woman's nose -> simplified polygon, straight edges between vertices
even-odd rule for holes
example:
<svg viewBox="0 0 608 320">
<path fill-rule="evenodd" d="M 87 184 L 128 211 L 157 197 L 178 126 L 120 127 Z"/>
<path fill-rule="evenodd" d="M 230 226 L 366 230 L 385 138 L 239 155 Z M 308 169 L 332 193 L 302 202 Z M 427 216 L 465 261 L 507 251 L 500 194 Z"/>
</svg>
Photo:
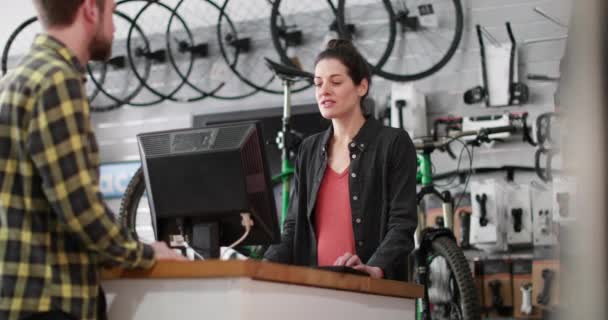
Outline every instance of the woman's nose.
<svg viewBox="0 0 608 320">
<path fill-rule="evenodd" d="M 321 95 L 329 93 L 329 87 L 327 83 L 328 82 L 323 82 L 319 88 L 319 92 Z"/>
</svg>

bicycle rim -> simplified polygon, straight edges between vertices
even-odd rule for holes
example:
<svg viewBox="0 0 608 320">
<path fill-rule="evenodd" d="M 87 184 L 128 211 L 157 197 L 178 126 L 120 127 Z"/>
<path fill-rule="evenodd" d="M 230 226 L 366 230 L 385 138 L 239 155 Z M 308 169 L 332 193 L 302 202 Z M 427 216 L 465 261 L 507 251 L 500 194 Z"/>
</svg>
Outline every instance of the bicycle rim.
<svg viewBox="0 0 608 320">
<path fill-rule="evenodd" d="M 391 55 L 395 43 L 396 31 L 396 25 L 395 16 L 390 0 L 366 2 L 358 1 L 356 5 L 348 6 L 346 0 L 340 0 L 338 3 L 338 22 L 340 37 L 351 40 L 354 45 L 365 59 L 369 65 L 373 73 L 379 72 L 386 63 Z"/>
<path fill-rule="evenodd" d="M 91 100 L 91 109 L 98 111 L 108 111 L 116 109 L 130 103 L 139 93 L 143 88 L 143 84 L 132 76 L 132 71 L 128 66 L 118 67 L 113 67 L 109 61 L 99 63 L 88 63 L 87 68 L 88 78 L 98 89 L 100 93 L 95 99 Z M 114 14 L 120 18 L 114 22 L 124 20 L 130 26 L 134 26 L 146 47 L 149 47 L 149 42 L 139 25 L 135 24 L 131 18 L 119 10 L 115 10 Z M 119 41 L 114 41 L 113 46 L 113 54 L 117 57 L 122 55 L 117 53 L 121 47 Z M 96 76 L 95 71 L 99 65 L 103 71 L 103 77 Z M 149 74 L 150 64 L 146 64 L 143 74 Z M 106 88 L 106 77 L 109 80 Z M 127 58 L 126 54 L 122 58 Z M 116 29 L 122 30 L 120 27 Z"/>
<path fill-rule="evenodd" d="M 252 7 L 253 1 L 246 1 L 249 7 L 237 6 L 235 1 L 226 0 L 222 6 L 222 12 L 217 30 L 222 55 L 232 71 L 243 83 L 252 88 L 268 93 L 282 95 L 283 91 L 282 83 L 267 66 L 264 58 L 270 56 L 274 59 L 273 52 L 268 52 L 267 44 L 270 39 L 266 25 L 261 23 L 267 17 L 267 4 L 261 11 L 259 7 Z M 234 23 L 228 27 L 224 22 L 225 17 L 230 17 Z M 298 92 L 310 86 L 293 88 L 292 93 Z M 242 46 L 243 41 L 248 42 L 249 46 Z M 249 20 L 256 17 L 264 19 Z"/>
<path fill-rule="evenodd" d="M 130 0 L 133 1 L 142 1 L 146 3 L 139 11 L 133 19 L 133 23 L 128 32 L 127 40 L 128 62 L 135 76 L 143 85 L 146 89 L 158 98 L 153 104 L 168 100 L 182 102 L 181 99 L 176 98 L 176 94 L 184 87 L 186 83 L 183 77 L 176 76 L 178 79 L 176 85 L 170 76 L 176 72 L 171 63 L 162 62 L 157 65 L 165 64 L 165 68 L 169 68 L 169 72 L 162 72 L 162 76 L 157 76 L 158 80 L 153 78 L 153 70 L 158 68 L 152 68 L 148 77 L 142 76 L 134 64 L 134 55 L 137 56 L 143 54 L 146 59 L 152 59 L 145 56 L 151 52 L 134 53 L 132 49 L 132 32 L 142 15 L 154 5 L 163 9 L 171 13 L 171 17 L 176 17 L 184 26 L 189 36 L 190 43 L 192 43 L 192 37 L 183 20 L 172 8 L 161 2 L 156 1 L 138 0 Z M 160 88 L 153 87 L 156 84 L 162 84 L 163 89 L 167 84 L 174 85 L 170 89 L 168 93 L 162 92 Z M 188 68 L 191 72 L 192 57 L 191 55 Z M 170 50 L 165 46 L 164 50 Z M 186 78 L 190 75 L 188 72 Z"/>
<path fill-rule="evenodd" d="M 210 21 L 215 19 L 205 16 L 203 20 L 196 12 L 207 12 L 210 10 L 214 10 L 221 14 L 221 8 L 213 2 L 204 0 L 198 1 L 188 1 L 186 6 L 184 6 L 185 0 L 180 0 L 174 9 L 174 13 L 171 17 L 167 26 L 166 37 L 166 41 L 169 54 L 169 60 L 178 75 L 192 91 L 199 93 L 199 97 L 189 99 L 189 101 L 197 101 L 203 98 L 211 96 L 220 99 L 225 99 L 221 94 L 225 91 L 230 91 L 230 80 L 224 75 L 228 74 L 232 75 L 232 72 L 213 72 L 217 69 L 216 65 L 218 61 L 223 62 L 222 57 L 213 59 L 210 55 L 196 58 L 192 61 L 190 73 L 195 77 L 189 77 L 182 72 L 180 66 L 178 66 L 172 46 L 173 41 L 178 40 L 177 37 L 172 35 L 171 27 L 176 16 L 175 14 L 180 13 L 185 21 L 191 16 L 191 21 L 190 28 L 197 28 L 195 32 L 191 32 L 193 41 L 193 45 L 205 44 L 208 51 L 212 51 L 219 47 L 217 43 L 217 38 L 207 29 L 216 28 L 216 22 Z M 184 42 L 176 44 L 183 47 Z M 197 6 L 205 6 L 204 9 Z M 227 65 L 224 69 L 228 69 Z"/>
<path fill-rule="evenodd" d="M 270 27 L 272 42 L 281 62 L 286 65 L 307 71 L 313 70 L 316 57 L 325 47 L 328 41 L 338 37 L 336 9 L 330 0 L 323 1 L 278 0 L 273 3 L 270 20 Z M 309 88 L 312 84 L 305 84 L 291 91 L 296 92 Z M 335 30 L 331 30 L 332 26 Z"/>
<path fill-rule="evenodd" d="M 392 0 L 397 29 L 394 46 L 387 62 L 382 68 L 376 70 L 376 74 L 389 80 L 398 81 L 409 81 L 418 80 L 430 76 L 444 67 L 450 60 L 456 52 L 462 37 L 463 29 L 463 12 L 460 0 Z M 422 11 L 434 12 L 435 19 L 429 19 L 426 25 L 420 25 L 416 29 L 408 25 L 407 17 L 417 16 L 419 24 L 423 24 Z M 422 5 L 427 5 L 426 9 L 421 9 Z"/>
<path fill-rule="evenodd" d="M 1 60 L 1 67 L 2 75 L 5 75 L 8 71 L 8 63 L 10 56 L 10 50 L 17 37 L 29 26 L 33 24 L 38 21 L 37 17 L 31 17 L 22 23 L 12 32 L 7 41 L 4 47 Z M 31 40 L 33 41 L 33 37 Z"/>
<path fill-rule="evenodd" d="M 1 61 L 1 74 L 4 75 L 9 71 L 9 60 L 17 60 L 16 57 L 11 57 L 12 52 L 10 48 L 14 48 L 13 44 L 18 43 L 29 46 L 32 44 L 36 34 L 38 34 L 41 30 L 41 26 L 34 26 L 38 21 L 38 17 L 31 17 L 19 25 L 10 35 L 3 49 Z M 98 87 L 88 80 L 86 84 L 86 89 L 88 100 L 93 101 L 100 91 Z M 103 68 L 100 75 L 100 82 L 105 81 L 106 70 Z M 22 55 L 26 54 L 30 47 L 26 47 L 24 51 L 22 48 L 22 52 L 18 53 Z M 91 110 L 95 112 L 107 110 L 103 109 L 100 110 L 91 106 Z M 23 36 L 26 38 L 15 41 Z"/>
<path fill-rule="evenodd" d="M 226 0 L 221 6 L 216 25 L 216 35 L 219 48 L 221 55 L 223 61 L 217 61 L 211 69 L 211 74 L 216 74 L 225 79 L 236 76 L 239 82 L 231 81 L 225 86 L 230 88 L 225 91 L 234 92 L 242 92 L 244 93 L 228 95 L 224 94 L 215 96 L 221 99 L 230 100 L 234 100 L 252 96 L 261 90 L 255 85 L 251 85 L 246 78 L 239 73 L 236 67 L 245 53 L 241 45 L 231 44 L 231 41 L 236 41 L 241 40 L 237 30 L 237 26 L 227 12 L 227 6 L 230 0 Z M 267 85 L 272 79 L 262 84 Z"/>
</svg>

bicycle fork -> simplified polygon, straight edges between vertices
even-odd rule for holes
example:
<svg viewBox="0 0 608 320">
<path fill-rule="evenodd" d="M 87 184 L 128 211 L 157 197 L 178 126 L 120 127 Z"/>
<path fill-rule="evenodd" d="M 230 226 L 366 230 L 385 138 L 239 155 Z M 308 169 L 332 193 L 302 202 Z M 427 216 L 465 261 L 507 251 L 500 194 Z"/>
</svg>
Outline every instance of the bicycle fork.
<svg viewBox="0 0 608 320">
<path fill-rule="evenodd" d="M 417 208 L 418 222 L 414 237 L 415 243 L 415 248 L 420 248 L 422 241 L 422 231 L 426 226 L 426 215 L 424 211 L 420 205 L 418 205 Z"/>
<path fill-rule="evenodd" d="M 443 212 L 444 224 L 445 228 L 446 228 L 454 232 L 454 218 L 453 205 L 453 201 L 452 197 L 450 193 L 446 191 L 442 194 L 443 198 L 442 208 Z"/>
<path fill-rule="evenodd" d="M 441 195 L 437 194 L 442 201 L 442 213 L 445 228 L 450 230 L 450 231 L 454 232 L 454 218 L 453 203 L 453 199 L 451 195 L 448 191 L 444 191 Z M 418 222 L 414 237 L 415 243 L 415 248 L 419 248 L 421 244 L 422 240 L 422 232 L 426 227 L 427 223 L 427 219 L 425 211 L 422 207 L 419 200 L 417 208 Z"/>
</svg>

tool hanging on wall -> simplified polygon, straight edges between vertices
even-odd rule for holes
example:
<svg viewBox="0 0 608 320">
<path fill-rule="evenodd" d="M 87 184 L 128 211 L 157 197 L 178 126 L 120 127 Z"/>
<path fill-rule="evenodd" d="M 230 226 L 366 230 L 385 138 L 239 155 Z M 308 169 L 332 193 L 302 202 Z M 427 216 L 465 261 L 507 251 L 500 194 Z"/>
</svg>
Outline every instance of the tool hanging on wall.
<svg viewBox="0 0 608 320">
<path fill-rule="evenodd" d="M 427 128 L 427 111 L 426 98 L 424 94 L 416 89 L 412 82 L 407 83 L 393 83 L 391 87 L 390 122 L 391 127 L 405 129 L 412 138 L 420 138 L 428 135 Z"/>
<path fill-rule="evenodd" d="M 554 157 L 560 153 L 560 149 L 554 146 L 559 144 L 552 130 L 553 124 L 557 117 L 557 113 L 552 112 L 539 115 L 536 120 L 536 138 L 538 147 L 535 153 L 535 167 L 538 177 L 543 181 L 547 183 L 553 181 L 553 169 L 552 165 Z M 541 160 L 544 156 L 544 168 L 541 164 Z"/>
<path fill-rule="evenodd" d="M 502 295 L 502 289 L 503 283 L 499 280 L 493 280 L 488 284 L 490 288 L 491 296 L 491 305 L 490 310 L 494 310 L 499 316 L 505 316 L 509 315 L 512 311 L 510 306 L 506 306 L 504 299 Z"/>
<path fill-rule="evenodd" d="M 461 235 L 459 244 L 461 248 L 466 249 L 470 248 L 471 247 L 470 242 L 470 232 L 471 218 L 472 212 L 462 210 L 464 211 L 460 211 L 459 215 L 460 219 L 460 225 Z"/>
<path fill-rule="evenodd" d="M 506 22 L 506 27 L 510 42 L 510 45 L 501 44 L 493 38 L 489 32 L 479 25 L 476 25 L 477 34 L 480 46 L 481 64 L 481 69 L 483 86 L 477 86 L 466 91 L 464 95 L 464 103 L 471 104 L 485 102 L 487 107 L 493 107 L 519 105 L 527 103 L 529 99 L 529 89 L 527 85 L 516 81 L 517 55 L 517 45 L 509 22 Z M 483 38 L 483 32 L 493 43 L 493 45 L 486 47 Z M 508 64 L 505 68 L 505 59 Z"/>
<path fill-rule="evenodd" d="M 526 283 L 520 287 L 520 290 L 522 294 L 522 303 L 521 308 L 520 310 L 523 315 L 529 315 L 531 314 L 533 309 L 532 304 L 532 284 L 530 283 Z"/>
<path fill-rule="evenodd" d="M 537 300 L 538 304 L 546 306 L 550 304 L 551 298 L 551 289 L 555 275 L 555 271 L 548 269 L 544 269 L 542 272 L 543 283 L 543 288 L 540 294 L 538 295 Z"/>
</svg>

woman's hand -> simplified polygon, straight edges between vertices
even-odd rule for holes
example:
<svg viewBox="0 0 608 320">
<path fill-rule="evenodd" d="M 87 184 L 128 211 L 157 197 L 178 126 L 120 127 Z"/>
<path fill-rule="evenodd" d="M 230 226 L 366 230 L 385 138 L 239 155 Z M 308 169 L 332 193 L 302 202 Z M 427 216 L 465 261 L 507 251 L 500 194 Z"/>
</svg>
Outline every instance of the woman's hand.
<svg viewBox="0 0 608 320">
<path fill-rule="evenodd" d="M 359 257 L 348 252 L 343 255 L 337 258 L 333 266 L 343 266 L 350 267 L 357 270 L 363 271 L 369 274 L 373 278 L 381 279 L 385 276 L 382 269 L 378 267 L 369 266 L 362 263 Z"/>
</svg>

